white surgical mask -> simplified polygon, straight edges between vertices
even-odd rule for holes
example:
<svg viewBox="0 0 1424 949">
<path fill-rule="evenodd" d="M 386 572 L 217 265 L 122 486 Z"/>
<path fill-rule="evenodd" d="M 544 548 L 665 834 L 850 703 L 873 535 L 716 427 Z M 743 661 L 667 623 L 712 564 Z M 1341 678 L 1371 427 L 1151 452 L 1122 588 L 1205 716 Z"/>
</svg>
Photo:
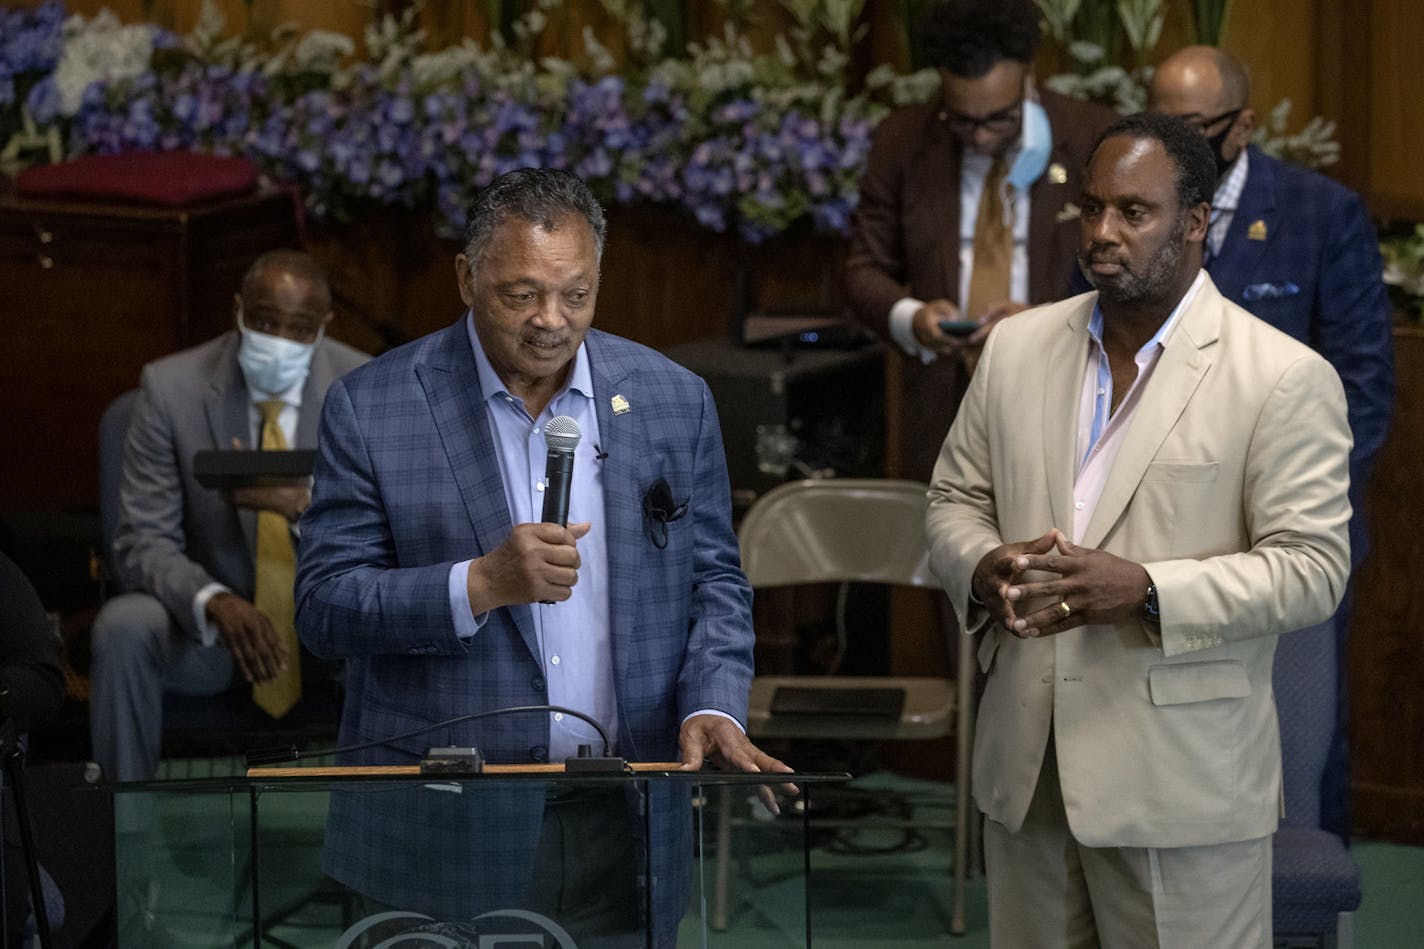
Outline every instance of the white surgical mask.
<svg viewBox="0 0 1424 949">
<path fill-rule="evenodd" d="M 306 376 L 315 349 L 322 337 L 321 330 L 313 343 L 305 344 L 246 328 L 239 313 L 238 324 L 241 335 L 238 360 L 249 388 L 268 395 L 276 395 L 286 392 Z"/>
<path fill-rule="evenodd" d="M 1039 103 L 1030 98 L 1025 98 L 1023 105 L 1023 122 L 1018 153 L 1011 167 L 1006 174 L 1005 180 L 1021 192 L 1025 192 L 1044 172 L 1048 165 L 1052 147 L 1052 131 L 1047 115 Z"/>
</svg>

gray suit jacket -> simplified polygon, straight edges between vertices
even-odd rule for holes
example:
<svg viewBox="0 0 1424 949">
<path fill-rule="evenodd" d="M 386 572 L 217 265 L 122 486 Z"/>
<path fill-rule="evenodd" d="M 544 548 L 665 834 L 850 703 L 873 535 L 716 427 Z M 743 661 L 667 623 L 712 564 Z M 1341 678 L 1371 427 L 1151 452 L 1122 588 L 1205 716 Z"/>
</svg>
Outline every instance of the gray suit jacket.
<svg viewBox="0 0 1424 949">
<path fill-rule="evenodd" d="M 240 336 L 234 329 L 206 343 L 151 362 L 142 370 L 140 395 L 134 410 L 124 454 L 120 509 L 112 556 L 124 588 L 156 596 L 182 628 L 197 637 L 191 605 L 199 589 L 212 582 L 222 583 L 246 599 L 252 596 L 256 513 L 234 507 L 222 492 L 202 487 L 193 478 L 193 457 L 197 451 L 230 448 L 234 437 L 249 446 L 252 441 L 248 391 L 236 357 Z M 326 338 L 317 348 L 304 389 L 295 448 L 314 448 L 321 404 L 332 381 L 370 359 L 366 354 Z"/>
<path fill-rule="evenodd" d="M 1052 728 L 1068 822 L 1075 838 L 1086 846 L 1151 847 L 1200 846 L 1265 836 L 1275 830 L 1280 808 L 1280 751 L 1270 680 L 1276 634 L 1318 623 L 1333 613 L 1348 578 L 1348 456 L 1351 443 L 1341 383 L 1325 359 L 1224 299 L 1208 281 L 1180 317 L 1133 417 L 1082 542 L 1143 564 L 1159 590 L 1160 631 L 1140 621 L 1080 627 L 1047 639 L 1016 639 L 968 603 L 970 577 L 978 561 L 997 545 L 1073 528 L 1076 423 L 1094 294 L 1086 294 L 1004 320 L 992 334 L 935 470 L 927 519 L 934 568 L 967 630 L 984 629 L 978 658 L 987 675 L 975 742 L 973 792 L 986 815 L 1016 832 L 1024 820 Z"/>
</svg>

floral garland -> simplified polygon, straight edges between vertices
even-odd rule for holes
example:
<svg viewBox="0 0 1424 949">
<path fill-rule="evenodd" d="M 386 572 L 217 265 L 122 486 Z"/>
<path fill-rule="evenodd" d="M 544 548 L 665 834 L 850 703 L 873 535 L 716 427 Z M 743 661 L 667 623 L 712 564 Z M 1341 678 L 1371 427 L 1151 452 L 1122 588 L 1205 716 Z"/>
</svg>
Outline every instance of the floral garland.
<svg viewBox="0 0 1424 949">
<path fill-rule="evenodd" d="M 427 53 L 412 10 L 367 29 L 367 59 L 353 61 L 351 39 L 331 33 L 281 31 L 266 46 L 224 37 L 221 16 L 207 6 L 194 33 L 180 37 L 150 25 L 122 25 L 107 11 L 94 18 L 65 17 L 62 2 L 50 0 L 32 11 L 0 11 L 0 136 L 25 151 L 24 129 L 62 129 L 64 155 L 103 154 L 139 150 L 191 150 L 248 157 L 272 177 L 298 186 L 314 216 L 344 221 L 367 203 L 433 209 L 441 233 L 457 234 L 472 194 L 507 169 L 532 165 L 565 168 L 580 175 L 606 202 L 676 204 L 714 231 L 734 229 L 747 241 L 759 242 L 805 219 L 821 232 L 847 233 L 873 128 L 894 104 L 924 97 L 935 81 L 932 73 L 900 76 L 885 68 L 874 71 L 856 95 L 846 93 L 850 34 L 824 39 L 814 28 L 830 13 L 850 23 L 864 0 L 826 0 L 788 5 L 802 20 L 772 53 L 755 54 L 745 37 L 729 27 L 725 36 L 689 47 L 684 58 L 656 59 L 662 39 L 656 23 L 626 13 L 632 66 L 616 73 L 613 58 L 589 35 L 581 62 L 533 56 L 533 46 L 553 0 L 545 0 L 516 24 L 513 44 L 496 37 L 488 49 L 473 42 Z"/>
</svg>

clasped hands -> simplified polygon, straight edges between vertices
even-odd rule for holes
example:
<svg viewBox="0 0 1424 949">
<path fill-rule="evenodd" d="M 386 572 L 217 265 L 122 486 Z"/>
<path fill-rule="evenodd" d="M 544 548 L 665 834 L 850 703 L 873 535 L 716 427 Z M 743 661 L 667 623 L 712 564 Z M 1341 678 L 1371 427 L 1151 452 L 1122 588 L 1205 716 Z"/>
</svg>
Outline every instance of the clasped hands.
<svg viewBox="0 0 1424 949">
<path fill-rule="evenodd" d="M 984 556 L 976 567 L 971 581 L 974 594 L 983 602 L 993 618 L 1012 634 L 1023 639 L 1050 636 L 1088 624 L 1112 624 L 1141 617 L 1151 579 L 1144 566 L 1101 550 L 1076 546 L 1056 527 L 1038 539 L 1001 545 Z M 1053 575 L 1047 579 L 1027 579 L 1029 573 Z M 1031 603 L 1045 604 L 1030 608 Z"/>
</svg>

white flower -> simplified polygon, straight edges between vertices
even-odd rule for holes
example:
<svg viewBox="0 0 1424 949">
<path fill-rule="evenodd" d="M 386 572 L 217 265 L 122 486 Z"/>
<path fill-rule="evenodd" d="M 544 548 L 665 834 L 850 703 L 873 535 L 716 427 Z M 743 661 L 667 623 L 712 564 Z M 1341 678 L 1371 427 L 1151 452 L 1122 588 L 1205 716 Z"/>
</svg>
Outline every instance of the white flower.
<svg viewBox="0 0 1424 949">
<path fill-rule="evenodd" d="M 61 115 L 71 117 L 77 113 L 86 90 L 92 82 L 121 80 L 138 76 L 148 69 L 153 48 L 153 27 L 146 24 L 124 26 L 111 11 L 105 9 L 87 23 L 81 14 L 73 16 L 65 23 L 63 50 L 54 74 L 54 81 L 59 94 L 59 110 Z"/>
</svg>

